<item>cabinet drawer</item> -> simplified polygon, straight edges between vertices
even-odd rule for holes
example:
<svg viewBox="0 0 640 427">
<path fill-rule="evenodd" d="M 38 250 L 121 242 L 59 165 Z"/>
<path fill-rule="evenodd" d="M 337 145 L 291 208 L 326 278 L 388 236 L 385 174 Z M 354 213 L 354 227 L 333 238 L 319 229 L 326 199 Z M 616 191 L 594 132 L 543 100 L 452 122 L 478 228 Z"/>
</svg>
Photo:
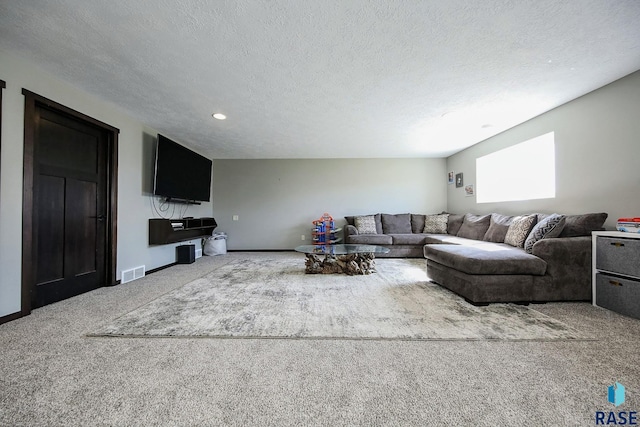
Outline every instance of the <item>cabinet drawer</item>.
<svg viewBox="0 0 640 427">
<path fill-rule="evenodd" d="M 596 248 L 596 269 L 603 270 L 636 277 L 640 277 L 640 239 L 632 239 L 609 237 L 597 237 Z"/>
<path fill-rule="evenodd" d="M 596 273 L 596 305 L 601 307 L 606 308 L 621 314 L 640 319 L 640 281 L 628 279 L 624 279 L 602 273 Z"/>
</svg>

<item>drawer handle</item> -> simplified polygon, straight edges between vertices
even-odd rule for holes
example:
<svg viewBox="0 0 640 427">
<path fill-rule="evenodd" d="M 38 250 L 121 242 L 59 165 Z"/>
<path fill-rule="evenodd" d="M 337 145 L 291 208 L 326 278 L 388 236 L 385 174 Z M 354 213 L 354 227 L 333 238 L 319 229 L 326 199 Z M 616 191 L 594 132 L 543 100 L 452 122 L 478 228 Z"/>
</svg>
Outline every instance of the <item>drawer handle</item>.
<svg viewBox="0 0 640 427">
<path fill-rule="evenodd" d="M 612 280 L 609 280 L 609 283 L 614 286 L 620 286 L 620 287 L 624 285 L 620 282 Z"/>
<path fill-rule="evenodd" d="M 611 243 L 610 244 L 617 247 L 624 247 L 625 245 L 624 243 L 616 242 L 613 242 Z"/>
</svg>

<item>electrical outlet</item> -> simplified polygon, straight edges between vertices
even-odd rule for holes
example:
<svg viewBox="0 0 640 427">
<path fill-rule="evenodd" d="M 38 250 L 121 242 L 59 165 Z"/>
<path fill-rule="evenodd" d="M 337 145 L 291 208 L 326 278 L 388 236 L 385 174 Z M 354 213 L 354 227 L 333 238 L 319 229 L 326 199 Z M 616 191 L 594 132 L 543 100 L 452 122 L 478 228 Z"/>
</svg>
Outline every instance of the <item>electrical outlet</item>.
<svg viewBox="0 0 640 427">
<path fill-rule="evenodd" d="M 305 241 L 303 240 L 305 240 L 305 236 L 303 233 L 301 236 L 301 240 Z"/>
<path fill-rule="evenodd" d="M 239 221 L 239 215 L 233 215 L 232 220 L 235 221 Z"/>
</svg>

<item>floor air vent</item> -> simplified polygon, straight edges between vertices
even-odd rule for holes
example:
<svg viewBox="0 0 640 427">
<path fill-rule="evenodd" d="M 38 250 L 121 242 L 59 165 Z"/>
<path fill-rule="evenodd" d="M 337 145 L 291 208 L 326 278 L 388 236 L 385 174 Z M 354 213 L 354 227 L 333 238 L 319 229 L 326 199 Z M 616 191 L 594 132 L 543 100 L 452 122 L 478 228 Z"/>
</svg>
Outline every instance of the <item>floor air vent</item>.
<svg viewBox="0 0 640 427">
<path fill-rule="evenodd" d="M 145 276 L 145 265 L 137 267 L 131 269 L 122 271 L 121 282 L 122 283 L 126 283 L 140 278 Z"/>
</svg>

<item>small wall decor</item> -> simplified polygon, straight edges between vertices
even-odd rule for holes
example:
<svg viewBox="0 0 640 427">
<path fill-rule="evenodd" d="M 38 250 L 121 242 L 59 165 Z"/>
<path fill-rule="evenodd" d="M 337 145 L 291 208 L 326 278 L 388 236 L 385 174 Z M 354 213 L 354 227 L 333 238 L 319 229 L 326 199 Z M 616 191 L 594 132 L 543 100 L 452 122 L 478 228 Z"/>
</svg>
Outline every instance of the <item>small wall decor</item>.
<svg viewBox="0 0 640 427">
<path fill-rule="evenodd" d="M 470 184 L 465 186 L 465 195 L 468 197 L 474 196 L 474 185 Z"/>
<path fill-rule="evenodd" d="M 456 188 L 464 187 L 463 186 L 463 173 L 459 173 L 455 175 L 455 182 Z"/>
<path fill-rule="evenodd" d="M 448 184 L 453 184 L 454 182 L 454 171 L 450 171 L 449 173 L 448 171 Z"/>
</svg>

